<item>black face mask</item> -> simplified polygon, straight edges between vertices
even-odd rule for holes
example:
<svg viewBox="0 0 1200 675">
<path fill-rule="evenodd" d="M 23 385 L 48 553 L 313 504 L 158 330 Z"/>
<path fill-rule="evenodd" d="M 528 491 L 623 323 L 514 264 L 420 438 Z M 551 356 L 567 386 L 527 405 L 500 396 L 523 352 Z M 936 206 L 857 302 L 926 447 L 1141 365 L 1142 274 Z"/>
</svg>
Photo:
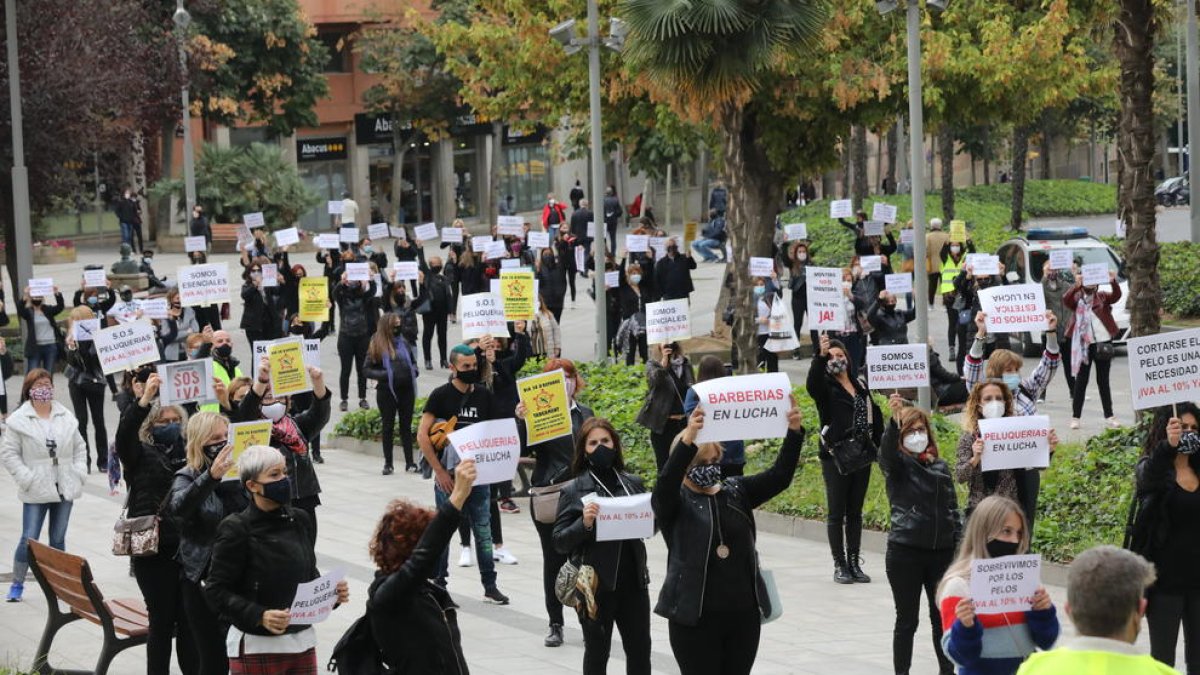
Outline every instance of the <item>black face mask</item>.
<svg viewBox="0 0 1200 675">
<path fill-rule="evenodd" d="M 442 269 L 442 265 L 433 265 L 429 268 L 432 273 L 436 274 L 440 273 Z"/>
<path fill-rule="evenodd" d="M 305 329 L 303 325 L 294 325 L 290 327 L 290 334 L 303 334 Z"/>
<path fill-rule="evenodd" d="M 231 345 L 225 344 L 214 348 L 213 353 L 217 356 L 221 358 L 227 358 L 231 355 L 232 351 Z"/>
<path fill-rule="evenodd" d="M 614 448 L 604 445 L 597 445 L 587 457 L 589 462 L 594 468 L 604 470 L 612 468 L 616 457 L 616 452 Z"/>
<path fill-rule="evenodd" d="M 1019 545 L 1018 543 L 1009 542 L 996 539 L 992 539 L 987 542 L 986 547 L 989 557 L 994 558 L 1015 555 L 1018 553 Z"/>
<path fill-rule="evenodd" d="M 220 441 L 215 443 L 209 444 L 202 446 L 203 455 L 211 462 L 215 460 L 215 459 L 228 443 L 225 441 Z"/>
<path fill-rule="evenodd" d="M 455 377 L 461 382 L 468 385 L 472 385 L 479 382 L 479 370 L 470 370 L 468 371 L 460 371 L 456 372 Z"/>
<path fill-rule="evenodd" d="M 133 297 L 132 293 L 121 293 L 120 297 L 122 301 L 127 302 L 131 302 Z"/>
</svg>

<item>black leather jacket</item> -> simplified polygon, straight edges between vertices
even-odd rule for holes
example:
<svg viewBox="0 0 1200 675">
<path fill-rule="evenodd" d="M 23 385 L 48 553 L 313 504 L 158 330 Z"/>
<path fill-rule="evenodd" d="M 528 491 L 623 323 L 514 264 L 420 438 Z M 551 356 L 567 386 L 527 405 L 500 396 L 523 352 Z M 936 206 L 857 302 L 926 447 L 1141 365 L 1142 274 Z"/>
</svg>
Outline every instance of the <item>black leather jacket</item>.
<svg viewBox="0 0 1200 675">
<path fill-rule="evenodd" d="M 868 312 L 868 321 L 875 330 L 872 336 L 875 345 L 897 345 L 908 344 L 907 324 L 915 319 L 916 312 L 915 307 L 908 310 L 887 309 L 879 302 L 875 302 Z"/>
<path fill-rule="evenodd" d="M 947 464 L 940 458 L 927 465 L 922 463 L 900 447 L 899 430 L 895 422 L 887 423 L 882 439 L 879 458 L 880 467 L 885 477 L 887 492 L 891 506 L 891 520 L 888 542 L 929 550 L 950 550 L 956 545 L 961 529 L 961 521 L 953 479 Z"/>
<path fill-rule="evenodd" d="M 699 622 L 704 605 L 704 590 L 707 579 L 707 565 L 714 532 L 712 511 L 716 498 L 724 499 L 729 507 L 746 517 L 756 538 L 753 510 L 790 486 L 797 467 L 805 435 L 802 428 L 799 432 L 788 431 L 773 466 L 760 474 L 727 478 L 718 495 L 700 494 L 683 485 L 682 481 L 697 451 L 696 447 L 681 441 L 676 442 L 655 486 L 653 500 L 657 523 L 663 531 L 668 548 L 667 573 L 654 610 L 656 614 L 686 626 L 695 626 Z M 746 572 L 755 575 L 756 601 L 764 617 L 771 611 L 763 579 L 756 562 L 755 569 Z"/>
<path fill-rule="evenodd" d="M 146 442 L 140 436 L 140 429 L 151 411 L 151 407 L 142 407 L 139 401 L 135 401 L 123 411 L 118 424 L 115 444 L 129 491 L 127 502 L 127 517 L 131 518 L 162 513 L 165 508 L 174 473 L 185 464 L 186 458 L 182 437 L 175 445 L 168 447 Z M 160 538 L 159 555 L 173 556 L 178 542 L 178 536 L 174 523 L 164 519 L 160 524 Z"/>
<path fill-rule="evenodd" d="M 197 583 L 205 577 L 220 522 L 227 516 L 244 510 L 250 499 L 239 481 L 223 482 L 219 479 L 214 479 L 208 469 L 198 471 L 187 466 L 176 472 L 164 514 L 175 521 L 180 539 L 179 547 L 175 558 L 183 568 L 184 574 L 188 580 Z"/>
<path fill-rule="evenodd" d="M 564 487 L 560 494 L 556 519 L 553 532 L 553 544 L 557 551 L 594 568 L 598 576 L 600 589 L 613 591 L 616 587 L 618 573 L 624 546 L 633 546 L 638 572 L 637 580 L 640 589 L 648 587 L 649 578 L 645 545 L 643 540 L 595 541 L 595 528 L 588 530 L 583 525 L 583 496 L 592 493 L 607 495 L 607 491 L 596 484 L 590 472 L 584 472 Z M 639 477 L 622 472 L 620 478 L 624 485 L 628 486 L 629 494 L 645 493 L 644 484 Z M 611 474 L 604 484 L 610 488 L 615 488 L 616 477 Z"/>
<path fill-rule="evenodd" d="M 456 617 L 457 607 L 448 592 L 429 580 L 434 575 L 440 554 L 446 549 L 461 519 L 461 513 L 448 501 L 440 507 L 411 554 L 400 569 L 390 574 L 378 572 L 368 591 L 367 612 L 375 641 L 381 648 L 390 673 L 430 675 L 467 675 L 468 669 L 461 647 L 461 638 Z"/>
<path fill-rule="evenodd" d="M 545 487 L 568 479 L 574 454 L 576 439 L 583 422 L 594 416 L 592 409 L 577 403 L 570 411 L 572 426 L 572 435 L 563 436 L 533 445 L 527 445 L 526 424 L 517 423 L 523 456 L 534 455 L 536 463 L 530 477 L 530 485 L 534 487 Z"/>
<path fill-rule="evenodd" d="M 323 428 L 329 419 L 332 390 L 327 388 L 326 395 L 322 398 L 313 397 L 308 409 L 291 415 L 302 436 L 306 451 L 302 453 L 294 452 L 277 441 L 274 432 L 270 444 L 282 453 L 286 461 L 287 473 L 291 478 L 292 498 L 297 499 L 318 495 L 321 491 L 320 485 L 308 446 L 308 441 Z M 251 387 L 231 418 L 233 422 L 254 421 L 261 420 L 261 399 Z"/>
</svg>

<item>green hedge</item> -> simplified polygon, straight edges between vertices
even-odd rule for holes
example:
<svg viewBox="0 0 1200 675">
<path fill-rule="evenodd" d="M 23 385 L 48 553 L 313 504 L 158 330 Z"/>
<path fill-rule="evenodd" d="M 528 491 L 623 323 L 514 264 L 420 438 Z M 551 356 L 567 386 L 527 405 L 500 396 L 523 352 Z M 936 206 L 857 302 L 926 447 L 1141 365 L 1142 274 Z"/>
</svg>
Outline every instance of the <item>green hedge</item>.
<svg viewBox="0 0 1200 675">
<path fill-rule="evenodd" d="M 1161 245 L 1159 267 L 1163 309 L 1176 317 L 1187 318 L 1200 317 L 1200 295 L 1196 291 L 1200 284 L 1200 245 L 1189 242 L 1174 242 Z"/>
</svg>

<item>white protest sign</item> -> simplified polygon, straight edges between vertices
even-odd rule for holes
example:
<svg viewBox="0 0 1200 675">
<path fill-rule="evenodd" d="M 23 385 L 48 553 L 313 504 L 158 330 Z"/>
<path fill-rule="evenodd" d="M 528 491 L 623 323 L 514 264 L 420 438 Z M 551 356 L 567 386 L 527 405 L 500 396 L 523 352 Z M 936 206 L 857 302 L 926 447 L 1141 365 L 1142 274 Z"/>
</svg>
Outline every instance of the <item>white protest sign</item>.
<svg viewBox="0 0 1200 675">
<path fill-rule="evenodd" d="M 442 243 L 452 243 L 461 244 L 463 241 L 463 229 L 454 227 L 446 227 L 442 229 L 440 234 Z"/>
<path fill-rule="evenodd" d="M 503 259 L 506 255 L 506 250 L 504 242 L 501 240 L 489 241 L 485 247 L 484 254 L 485 259 Z"/>
<path fill-rule="evenodd" d="M 243 214 L 243 222 L 247 228 L 255 228 L 264 227 L 266 224 L 264 214 L 261 212 L 255 212 L 251 213 Z"/>
<path fill-rule="evenodd" d="M 520 268 L 522 264 L 521 260 L 514 258 L 502 258 L 501 261 L 501 269 L 513 269 Z"/>
<path fill-rule="evenodd" d="M 393 263 L 394 277 L 394 281 L 416 281 L 419 277 L 419 263 L 416 261 L 401 261 Z"/>
<path fill-rule="evenodd" d="M 342 200 L 329 200 L 327 203 L 327 211 L 329 215 L 341 215 L 343 211 L 343 204 Z"/>
<path fill-rule="evenodd" d="M 972 560 L 970 571 L 970 592 L 976 615 L 997 614 L 1029 611 L 1032 607 L 1034 595 L 1041 584 L 1040 578 L 1041 556 L 1036 554 L 1027 554 Z"/>
<path fill-rule="evenodd" d="M 979 291 L 978 295 L 982 309 L 986 313 L 987 331 L 994 333 L 1010 333 L 1032 331 L 1036 332 L 1047 330 L 1046 305 L 1041 284 L 1024 284 L 985 288 Z"/>
<path fill-rule="evenodd" d="M 652 493 L 644 493 L 613 498 L 599 497 L 591 497 L 587 501 L 599 504 L 599 511 L 596 517 L 596 541 L 613 541 L 651 538 L 654 534 L 655 515 L 651 503 Z"/>
<path fill-rule="evenodd" d="M 753 277 L 770 277 L 774 271 L 774 267 L 773 260 L 768 257 L 751 257 L 749 261 L 749 274 Z"/>
<path fill-rule="evenodd" d="M 663 237 L 649 236 L 648 245 L 652 252 L 657 257 L 663 255 L 670 239 L 669 237 Z"/>
<path fill-rule="evenodd" d="M 866 255 L 861 257 L 860 255 L 859 262 L 863 272 L 865 273 L 882 272 L 882 267 L 883 257 L 879 255 Z"/>
<path fill-rule="evenodd" d="M 415 239 L 423 241 L 430 241 L 438 238 L 439 237 L 437 225 L 431 222 L 414 227 L 414 235 Z"/>
<path fill-rule="evenodd" d="M 587 224 L 586 237 L 590 239 L 595 237 L 595 231 L 596 223 L 593 221 L 589 221 Z"/>
<path fill-rule="evenodd" d="M 407 240 L 407 232 L 403 226 L 393 226 L 389 228 L 389 232 L 392 238 L 399 240 Z"/>
<path fill-rule="evenodd" d="M 604 278 L 605 287 L 610 289 L 615 288 L 619 285 L 619 271 L 611 271 L 606 273 L 605 271 Z"/>
<path fill-rule="evenodd" d="M 520 454 L 520 443 L 515 418 L 502 419 L 479 422 L 449 434 L 448 439 L 461 460 L 471 459 L 475 460 L 477 475 L 475 485 L 488 485 L 496 483 L 511 482 L 515 474 Z"/>
<path fill-rule="evenodd" d="M 143 364 L 159 361 L 159 355 L 155 328 L 146 320 L 133 322 L 99 330 L 94 336 L 94 342 L 98 358 L 104 374 L 111 374 L 135 368 Z"/>
<path fill-rule="evenodd" d="M 977 276 L 996 275 L 1000 275 L 999 257 L 994 255 L 984 254 L 969 254 L 967 262 L 972 268 L 972 274 Z"/>
<path fill-rule="evenodd" d="M 790 382 L 787 373 L 767 373 L 715 378 L 693 385 L 706 418 L 706 423 L 697 436 L 696 443 L 759 438 L 782 438 L 787 432 L 786 414 L 790 407 Z"/>
<path fill-rule="evenodd" d="M 314 243 L 317 248 L 321 250 L 336 250 L 340 248 L 340 242 L 338 234 L 328 233 L 317 234 L 314 240 Z"/>
<path fill-rule="evenodd" d="M 1107 285 L 1110 283 L 1109 270 L 1107 263 L 1091 263 L 1082 265 L 1081 269 L 1082 277 L 1082 284 L 1085 286 L 1094 286 Z"/>
<path fill-rule="evenodd" d="M 210 402 L 216 400 L 213 384 L 213 363 L 211 358 L 160 364 L 156 368 L 160 379 L 159 399 L 160 405 L 176 405 L 193 402 Z"/>
<path fill-rule="evenodd" d="M 1117 219 L 1115 222 L 1115 236 L 1121 239 L 1126 238 L 1126 225 L 1122 219 Z"/>
<path fill-rule="evenodd" d="M 145 318 L 150 319 L 164 320 L 168 318 L 168 307 L 167 298 L 159 298 L 145 299 L 140 302 L 140 308 Z"/>
<path fill-rule="evenodd" d="M 278 284 L 279 279 L 275 269 L 270 269 L 261 276 L 261 286 L 265 289 L 278 287 L 279 283 Z"/>
<path fill-rule="evenodd" d="M 885 275 L 885 290 L 890 293 L 897 295 L 905 294 L 913 292 L 913 278 L 911 273 L 899 273 Z"/>
<path fill-rule="evenodd" d="M 585 247 L 578 245 L 574 247 L 574 257 L 576 265 L 576 270 L 581 273 L 585 273 L 586 263 L 586 252 Z"/>
<path fill-rule="evenodd" d="M 229 298 L 228 264 L 223 262 L 180 267 L 177 271 L 181 305 L 185 307 L 194 306 L 204 306 L 228 302 Z"/>
<path fill-rule="evenodd" d="M 295 227 L 290 227 L 278 230 L 273 233 L 277 247 L 282 247 L 295 245 L 299 243 L 299 230 Z"/>
<path fill-rule="evenodd" d="M 650 303 L 646 304 L 646 334 L 647 344 L 662 344 L 675 340 L 691 338 L 689 311 L 687 298 Z"/>
<path fill-rule="evenodd" d="M 207 249 L 207 239 L 202 235 L 197 236 L 189 236 L 184 238 L 185 249 L 185 253 L 200 252 L 205 252 Z"/>
<path fill-rule="evenodd" d="M 84 284 L 85 288 L 102 288 L 107 286 L 107 275 L 103 269 L 97 269 L 95 270 L 84 270 L 83 274 Z"/>
<path fill-rule="evenodd" d="M 312 581 L 298 584 L 292 604 L 289 610 L 290 615 L 289 623 L 293 625 L 309 625 L 319 623 L 328 619 L 338 601 L 337 586 L 345 578 L 345 569 L 338 568 Z"/>
<path fill-rule="evenodd" d="M 51 278 L 30 278 L 27 283 L 28 284 L 30 296 L 36 298 L 50 298 L 54 296 L 54 280 Z"/>
<path fill-rule="evenodd" d="M 471 237 L 471 243 L 472 251 L 476 253 L 482 253 L 486 251 L 488 246 L 493 240 L 490 236 L 477 235 Z"/>
<path fill-rule="evenodd" d="M 842 284 L 842 270 L 838 268 L 826 268 L 809 266 L 805 268 L 807 292 L 807 309 L 809 317 L 808 321 L 810 330 L 843 330 L 845 326 L 845 300 Z"/>
<path fill-rule="evenodd" d="M 302 341 L 304 345 L 303 357 L 303 361 L 306 368 L 310 367 L 317 368 L 321 368 L 321 355 L 320 351 L 322 342 L 318 339 L 306 339 Z"/>
<path fill-rule="evenodd" d="M 547 232 L 535 231 L 531 230 L 527 235 L 527 243 L 530 248 L 535 249 L 542 249 L 549 248 L 550 244 L 549 233 Z"/>
<path fill-rule="evenodd" d="M 905 344 L 903 345 L 869 346 L 866 359 L 868 383 L 872 390 L 924 387 L 929 385 L 928 346 L 921 344 Z"/>
<path fill-rule="evenodd" d="M 1072 251 L 1069 249 L 1058 249 L 1049 251 L 1049 261 L 1051 270 L 1062 270 L 1071 269 L 1073 260 Z"/>
<path fill-rule="evenodd" d="M 367 228 L 368 236 L 371 240 L 385 239 L 389 237 L 389 227 L 386 222 L 384 223 L 377 223 L 369 224 Z"/>
<path fill-rule="evenodd" d="M 519 216 L 498 216 L 497 225 L 497 234 L 503 236 L 515 236 L 520 237 L 524 236 L 524 219 Z"/>
<path fill-rule="evenodd" d="M 979 433 L 984 445 L 981 461 L 982 472 L 1009 469 L 1042 468 L 1048 467 L 1050 447 L 1049 441 L 1050 425 L 1048 415 L 1031 415 L 978 420 Z"/>
<path fill-rule="evenodd" d="M 255 369 L 262 359 L 268 357 L 270 347 L 273 341 L 254 341 L 252 344 L 252 356 L 251 367 Z"/>
<path fill-rule="evenodd" d="M 345 264 L 345 270 L 348 281 L 359 281 L 366 282 L 371 280 L 370 263 L 358 263 L 350 262 Z"/>
<path fill-rule="evenodd" d="M 897 214 L 897 206 L 879 202 L 874 202 L 872 212 L 872 220 L 875 220 L 890 224 L 896 222 Z"/>
<path fill-rule="evenodd" d="M 901 230 L 899 239 L 901 244 L 913 245 L 915 241 L 915 231 L 910 228 L 905 228 L 907 229 Z"/>
<path fill-rule="evenodd" d="M 625 248 L 628 253 L 644 253 L 648 251 L 649 243 L 649 235 L 643 235 L 627 234 L 625 237 Z"/>
<path fill-rule="evenodd" d="M 359 235 L 357 227 L 352 226 L 350 227 L 343 227 L 339 228 L 338 239 L 340 243 L 352 244 L 357 243 L 359 239 Z"/>
<path fill-rule="evenodd" d="M 1128 339 L 1127 350 L 1130 360 L 1129 371 L 1134 409 L 1138 410 L 1200 399 L 1200 327 L 1162 334 Z"/>
<path fill-rule="evenodd" d="M 849 218 L 853 216 L 853 211 L 852 200 L 835 200 L 830 203 L 830 218 Z"/>
<path fill-rule="evenodd" d="M 808 238 L 807 227 L 806 223 L 794 223 L 792 224 L 786 224 L 784 227 L 786 235 L 788 241 L 806 240 Z"/>
<path fill-rule="evenodd" d="M 504 317 L 503 304 L 498 294 L 489 293 L 478 293 L 460 297 L 459 322 L 464 340 L 488 334 L 494 337 L 508 337 L 507 325 Z"/>
<path fill-rule="evenodd" d="M 72 335 L 77 342 L 90 341 L 94 340 L 94 336 L 100 329 L 100 319 L 83 319 L 72 322 Z"/>
<path fill-rule="evenodd" d="M 865 236 L 877 236 L 881 237 L 884 235 L 885 225 L 882 221 L 876 220 L 869 220 L 864 222 L 863 230 Z"/>
</svg>

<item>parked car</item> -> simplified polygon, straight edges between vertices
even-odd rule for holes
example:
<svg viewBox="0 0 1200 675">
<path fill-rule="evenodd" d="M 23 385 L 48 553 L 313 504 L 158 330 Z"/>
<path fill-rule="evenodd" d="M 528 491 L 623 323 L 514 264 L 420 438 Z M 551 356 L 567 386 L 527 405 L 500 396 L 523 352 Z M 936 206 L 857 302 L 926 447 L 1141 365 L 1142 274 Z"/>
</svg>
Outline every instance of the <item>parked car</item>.
<svg viewBox="0 0 1200 675">
<path fill-rule="evenodd" d="M 1008 240 L 998 248 L 997 254 L 1006 271 L 1006 284 L 1041 283 L 1043 266 L 1053 250 L 1069 249 L 1077 265 L 1105 263 L 1116 273 L 1123 297 L 1113 306 L 1113 316 L 1119 329 L 1113 343 L 1124 344 L 1128 338 L 1130 319 L 1125 303 L 1129 295 L 1128 280 L 1125 275 L 1124 262 L 1116 250 L 1103 241 L 1089 234 L 1086 228 L 1078 227 L 1058 228 L 1032 228 L 1026 236 Z M 1026 333 L 1011 334 L 1010 339 L 1013 349 L 1027 356 L 1037 356 L 1042 348 L 1042 333 Z"/>
</svg>

